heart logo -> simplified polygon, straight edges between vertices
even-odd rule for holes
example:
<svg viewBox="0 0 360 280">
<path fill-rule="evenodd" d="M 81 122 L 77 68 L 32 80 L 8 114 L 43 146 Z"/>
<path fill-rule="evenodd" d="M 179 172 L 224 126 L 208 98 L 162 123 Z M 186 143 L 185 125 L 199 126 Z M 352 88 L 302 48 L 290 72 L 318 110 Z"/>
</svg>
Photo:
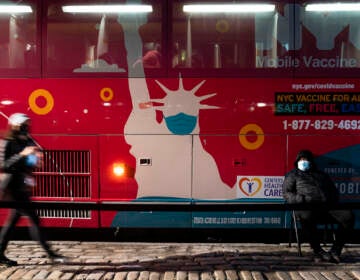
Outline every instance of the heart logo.
<svg viewBox="0 0 360 280">
<path fill-rule="evenodd" d="M 254 178 L 250 179 L 246 177 L 243 177 L 239 182 L 239 187 L 242 193 L 243 193 L 247 196 L 254 196 L 260 191 L 261 187 L 262 184 L 260 179 L 258 178 Z"/>
</svg>

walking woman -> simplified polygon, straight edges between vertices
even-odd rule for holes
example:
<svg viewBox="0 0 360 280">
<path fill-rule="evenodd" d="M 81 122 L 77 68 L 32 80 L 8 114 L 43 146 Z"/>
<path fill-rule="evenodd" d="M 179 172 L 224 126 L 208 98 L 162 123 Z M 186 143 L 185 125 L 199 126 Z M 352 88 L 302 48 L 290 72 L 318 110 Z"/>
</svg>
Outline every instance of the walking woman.
<svg viewBox="0 0 360 280">
<path fill-rule="evenodd" d="M 63 261 L 63 257 L 51 250 L 40 229 L 40 221 L 35 209 L 26 208 L 22 209 L 20 205 L 31 203 L 31 189 L 34 185 L 35 181 L 32 174 L 35 168 L 40 167 L 42 163 L 42 152 L 35 144 L 29 135 L 30 123 L 30 119 L 27 115 L 20 113 L 15 113 L 9 117 L 8 123 L 9 127 L 7 133 L 0 143 L 0 167 L 3 174 L 2 189 L 4 199 L 15 201 L 19 208 L 11 209 L 6 223 L 3 227 L 0 233 L 0 264 L 11 266 L 17 265 L 16 261 L 8 259 L 5 255 L 5 251 L 9 242 L 11 234 L 15 228 L 17 223 L 21 216 L 27 216 L 32 224 L 30 231 L 32 238 L 38 241 L 52 260 Z"/>
</svg>

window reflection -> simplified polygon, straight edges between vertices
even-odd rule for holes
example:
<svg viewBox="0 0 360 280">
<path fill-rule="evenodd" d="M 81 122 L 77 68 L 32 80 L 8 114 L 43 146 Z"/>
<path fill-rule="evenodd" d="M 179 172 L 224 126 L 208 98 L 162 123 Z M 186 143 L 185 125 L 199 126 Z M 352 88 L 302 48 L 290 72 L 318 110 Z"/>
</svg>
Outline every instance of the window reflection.
<svg viewBox="0 0 360 280">
<path fill-rule="evenodd" d="M 37 26 L 36 25 L 36 6 L 26 1 L 22 1 L 20 6 L 14 2 L 7 5 L 2 4 L 0 15 L 0 70 L 2 74 L 14 76 L 32 76 L 39 74 L 40 62 L 37 58 L 38 56 L 38 47 L 36 39 Z"/>
<path fill-rule="evenodd" d="M 133 63 L 133 67 L 137 67 L 140 63 L 146 68 L 161 68 L 161 56 L 156 53 L 160 51 L 161 34 L 160 21 L 161 20 L 159 8 L 151 4 L 133 5 L 124 5 L 126 1 L 117 1 L 111 5 L 107 2 L 103 1 L 87 1 L 85 5 L 74 4 L 72 1 L 66 1 L 53 3 L 49 1 L 48 13 L 47 36 L 47 73 L 127 73 L 127 68 L 126 51 L 124 43 L 124 31 L 127 19 L 137 17 L 140 13 L 144 13 L 147 19 L 146 23 L 141 25 L 138 31 L 140 32 L 144 43 L 143 57 L 138 57 Z"/>
<path fill-rule="evenodd" d="M 60 73 L 119 72 L 125 72 L 125 52 L 123 44 L 123 38 L 121 26 L 117 22 L 117 15 L 66 13 L 62 11 L 63 2 L 56 1 L 56 3 L 50 3 L 48 10 L 47 33 L 47 73 Z"/>
<path fill-rule="evenodd" d="M 162 64 L 162 61 L 161 46 L 159 43 L 155 42 L 148 42 L 144 44 L 143 51 L 143 56 L 137 59 L 133 65 L 134 69 L 136 67 L 141 67 L 141 65 L 145 68 L 160 68 Z"/>
<path fill-rule="evenodd" d="M 205 4 L 189 5 L 179 2 L 173 4 L 173 36 L 172 67 L 177 68 L 211 68 L 215 69 L 224 68 L 237 68 L 250 69 L 270 67 L 261 61 L 262 56 L 274 57 L 283 55 L 286 51 L 285 47 L 288 43 L 289 38 L 288 33 L 282 41 L 283 47 L 275 42 L 278 36 L 278 17 L 275 9 L 275 5 L 269 3 L 250 5 L 228 3 L 213 5 Z"/>
<path fill-rule="evenodd" d="M 342 3 L 338 3 L 316 4 L 309 3 L 302 5 L 295 5 L 295 10 L 301 21 L 301 29 L 299 29 L 298 35 L 295 39 L 298 45 L 297 52 L 297 58 L 300 64 L 300 69 L 317 71 L 332 70 L 342 68 L 352 69 L 360 67 L 360 18 L 359 3 Z"/>
<path fill-rule="evenodd" d="M 213 5 L 211 1 L 198 1 L 194 2 L 179 0 L 165 2 L 157 0 L 136 1 L 137 5 L 130 5 L 124 0 L 73 0 L 45 1 L 25 0 L 20 2 L 7 1 L 10 5 L 6 6 L 2 5 L 0 11 L 0 71 L 3 76 L 37 76 L 82 75 L 89 73 L 111 73 L 127 75 L 130 67 L 144 69 L 147 76 L 152 75 L 163 75 L 165 68 L 197 70 L 200 74 L 217 75 L 221 68 L 223 74 L 256 73 L 272 73 L 273 69 L 282 70 L 273 73 L 293 73 L 297 76 L 310 75 L 328 75 L 339 70 L 345 75 L 360 67 L 360 2 L 355 2 L 318 4 L 319 2 L 309 2 L 297 1 L 259 2 L 254 6 L 244 5 L 242 1 L 217 1 L 221 4 Z M 139 27 L 136 32 L 140 34 L 143 45 L 134 56 L 132 63 L 127 63 L 127 54 L 124 41 L 124 33 L 134 18 L 138 19 Z M 171 25 L 165 25 L 171 20 Z M 79 11 L 79 7 L 85 8 Z"/>
<path fill-rule="evenodd" d="M 249 8 L 241 2 L 222 2 L 222 4 L 210 5 L 205 2 L 199 2 L 191 6 L 184 1 L 180 1 L 173 4 L 172 67 L 176 68 L 207 69 L 240 69 L 244 70 L 275 69 L 298 73 L 325 75 L 325 71 L 340 69 L 350 69 L 358 68 L 360 64 L 360 2 L 319 4 L 313 6 L 311 2 L 304 3 L 296 1 L 280 2 L 273 5 L 274 9 L 265 9 L 273 4 L 265 2 L 264 10 L 256 10 L 258 7 Z M 261 3 L 257 4 L 260 8 Z"/>
</svg>

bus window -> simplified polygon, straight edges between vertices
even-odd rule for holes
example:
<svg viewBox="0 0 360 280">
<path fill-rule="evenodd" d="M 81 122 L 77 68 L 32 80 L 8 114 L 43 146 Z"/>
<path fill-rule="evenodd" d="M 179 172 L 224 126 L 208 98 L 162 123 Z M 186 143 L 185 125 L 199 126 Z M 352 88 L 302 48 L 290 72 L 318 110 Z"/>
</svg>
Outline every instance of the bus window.
<svg viewBox="0 0 360 280">
<path fill-rule="evenodd" d="M 2 76 L 40 76 L 40 60 L 38 54 L 40 50 L 37 38 L 37 34 L 38 30 L 36 22 L 37 6 L 34 1 L 7 1 L 7 4 L 1 4 L 0 19 L 0 72 Z"/>
<path fill-rule="evenodd" d="M 160 48 L 161 44 L 161 27 L 158 6 L 142 2 L 139 12 L 134 10 L 130 11 L 126 1 L 107 1 L 103 0 L 75 1 L 64 0 L 62 1 L 48 1 L 47 16 L 46 65 L 46 74 L 81 75 L 92 73 L 103 73 L 100 75 L 127 74 L 129 67 L 139 67 L 139 63 L 145 68 L 161 68 Z M 131 64 L 128 63 L 126 45 L 124 41 L 124 33 L 127 28 L 133 28 L 126 22 L 137 17 L 146 20 L 140 22 L 138 27 L 133 32 L 140 32 L 144 44 L 143 49 L 133 60 Z"/>
<path fill-rule="evenodd" d="M 187 1 L 173 1 L 172 50 L 171 64 L 172 68 L 206 69 L 218 69 L 238 71 L 243 70 L 248 71 L 281 68 L 279 60 L 287 56 L 289 43 L 291 39 L 288 21 L 285 21 L 283 16 L 279 17 L 279 8 L 286 6 L 267 2 L 253 4 L 231 1 L 227 2 L 223 1 L 219 4 L 204 3 L 198 2 L 191 4 Z"/>
<path fill-rule="evenodd" d="M 360 2 L 348 2 L 344 3 L 338 2 L 322 4 L 318 2 L 308 2 L 296 5 L 294 7 L 298 19 L 295 23 L 296 30 L 295 43 L 295 52 L 299 67 L 295 68 L 297 76 L 318 75 L 328 75 L 332 73 L 337 76 L 348 75 L 358 75 L 360 64 Z"/>
<path fill-rule="evenodd" d="M 160 71 L 165 69 L 165 65 L 164 61 L 165 57 L 164 53 L 166 53 L 162 46 L 164 45 L 163 42 L 164 39 L 162 33 L 162 1 L 140 1 L 145 5 L 150 5 L 152 8 L 152 12 L 147 15 L 147 23 L 140 26 L 139 31 L 143 43 L 142 54 L 136 58 L 132 66 L 136 68 L 143 67 L 145 71 L 147 76 L 152 75 L 153 72 L 156 75 L 160 73 Z"/>
</svg>

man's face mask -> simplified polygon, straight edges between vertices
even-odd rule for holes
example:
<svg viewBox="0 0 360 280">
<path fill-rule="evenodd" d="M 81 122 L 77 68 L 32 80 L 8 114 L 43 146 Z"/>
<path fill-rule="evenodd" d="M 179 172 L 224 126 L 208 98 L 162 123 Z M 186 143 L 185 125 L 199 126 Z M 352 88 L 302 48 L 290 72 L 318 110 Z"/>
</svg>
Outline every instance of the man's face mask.
<svg viewBox="0 0 360 280">
<path fill-rule="evenodd" d="M 310 169 L 310 162 L 306 160 L 299 160 L 297 166 L 298 166 L 298 170 L 299 169 L 302 171 L 306 171 Z"/>
</svg>

